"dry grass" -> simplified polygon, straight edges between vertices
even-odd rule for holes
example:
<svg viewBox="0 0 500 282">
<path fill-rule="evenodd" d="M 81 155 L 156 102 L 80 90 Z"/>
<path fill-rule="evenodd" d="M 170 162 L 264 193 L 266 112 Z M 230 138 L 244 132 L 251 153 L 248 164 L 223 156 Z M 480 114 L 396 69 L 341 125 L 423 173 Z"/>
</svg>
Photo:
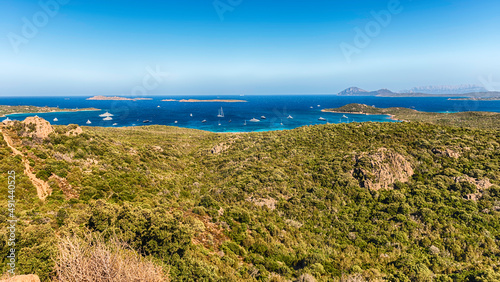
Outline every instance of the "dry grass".
<svg viewBox="0 0 500 282">
<path fill-rule="evenodd" d="M 169 281 L 161 266 L 156 265 L 151 261 L 144 258 L 125 244 L 116 239 L 105 242 L 101 237 L 91 234 L 82 239 L 78 237 L 74 236 L 62 238 L 58 246 L 59 254 L 55 265 L 56 274 L 55 281 L 83 281 L 102 282 L 114 281 L 118 282 L 139 281 L 150 281 L 154 282 L 165 281 Z"/>
</svg>

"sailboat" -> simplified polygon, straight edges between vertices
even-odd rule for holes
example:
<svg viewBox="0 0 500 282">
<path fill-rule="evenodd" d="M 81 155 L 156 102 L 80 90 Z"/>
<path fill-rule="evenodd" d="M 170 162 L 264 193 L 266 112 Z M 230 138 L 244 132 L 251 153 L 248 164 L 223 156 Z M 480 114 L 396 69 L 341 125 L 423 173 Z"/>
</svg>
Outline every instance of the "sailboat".
<svg viewBox="0 0 500 282">
<path fill-rule="evenodd" d="M 220 118 L 224 117 L 224 115 L 222 107 L 221 107 L 218 113 L 217 117 L 221 117 Z"/>
<path fill-rule="evenodd" d="M 246 126 L 247 124 L 245 119 L 244 125 Z"/>
<path fill-rule="evenodd" d="M 283 123 L 281 119 L 280 125 L 283 125 Z"/>
<path fill-rule="evenodd" d="M 221 124 L 220 120 L 218 123 L 219 127 Z"/>
<path fill-rule="evenodd" d="M 91 124 L 91 121 L 89 120 L 87 120 L 86 124 Z"/>
</svg>

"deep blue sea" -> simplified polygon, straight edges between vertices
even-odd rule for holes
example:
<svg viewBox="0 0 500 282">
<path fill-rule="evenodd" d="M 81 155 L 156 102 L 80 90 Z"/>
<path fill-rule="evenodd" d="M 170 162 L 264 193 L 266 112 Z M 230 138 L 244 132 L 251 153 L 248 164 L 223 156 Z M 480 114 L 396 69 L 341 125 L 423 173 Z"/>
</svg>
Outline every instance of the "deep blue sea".
<svg viewBox="0 0 500 282">
<path fill-rule="evenodd" d="M 409 107 L 420 111 L 437 112 L 482 111 L 500 112 L 500 101 L 458 101 L 440 97 L 408 97 L 400 98 L 378 97 L 350 97 L 331 95 L 290 95 L 268 96 L 244 95 L 246 96 L 152 96 L 153 100 L 123 101 L 103 101 L 85 100 L 90 96 L 80 97 L 10 97 L 0 98 L 0 105 L 23 105 L 44 106 L 64 108 L 86 108 L 93 107 L 103 110 L 97 111 L 42 113 L 37 115 L 48 120 L 53 124 L 65 125 L 70 124 L 111 127 L 140 126 L 154 124 L 176 126 L 218 132 L 246 132 L 291 129 L 306 125 L 330 123 L 362 122 L 366 121 L 383 122 L 394 122 L 388 116 L 380 115 L 365 115 L 326 113 L 320 109 L 339 107 L 351 103 L 361 103 L 378 107 Z M 233 99 L 246 100 L 246 103 L 233 103 L 211 102 L 194 103 L 178 102 L 164 102 L 163 99 Z M 16 114 L 8 116 L 11 119 L 23 120 L 26 116 L 32 116 L 36 114 Z M 106 121 L 99 115 L 107 111 L 114 115 L 112 120 Z M 222 106 L 224 114 L 223 118 L 217 116 Z M 259 119 L 259 122 L 250 122 L 251 118 Z M 86 124 L 87 120 L 91 121 L 90 125 Z M 320 116 L 327 121 L 319 120 Z M 145 119 L 150 122 L 144 124 Z M 260 117 L 265 115 L 266 119 Z"/>
</svg>

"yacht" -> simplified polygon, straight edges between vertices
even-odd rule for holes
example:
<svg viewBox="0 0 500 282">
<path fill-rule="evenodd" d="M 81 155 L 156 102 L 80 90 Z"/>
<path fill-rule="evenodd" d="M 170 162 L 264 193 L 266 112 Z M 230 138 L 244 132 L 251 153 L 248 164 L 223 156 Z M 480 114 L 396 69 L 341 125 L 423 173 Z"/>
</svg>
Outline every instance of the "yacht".
<svg viewBox="0 0 500 282">
<path fill-rule="evenodd" d="M 102 119 L 105 121 L 108 121 L 114 119 L 112 117 L 108 116 Z"/>
<path fill-rule="evenodd" d="M 113 123 L 113 126 L 119 125 L 117 123 Z"/>
<path fill-rule="evenodd" d="M 91 121 L 89 120 L 87 120 L 86 124 L 91 124 Z"/>
<path fill-rule="evenodd" d="M 321 117 L 317 119 L 321 121 L 326 121 L 326 119 L 322 117 Z"/>
<path fill-rule="evenodd" d="M 222 107 L 221 107 L 218 113 L 217 117 L 223 118 L 224 117 L 224 113 Z"/>
<path fill-rule="evenodd" d="M 59 120 L 56 118 L 54 118 L 53 121 L 56 122 Z"/>
<path fill-rule="evenodd" d="M 190 113 L 190 117 L 194 116 L 192 115 L 194 114 Z"/>
<path fill-rule="evenodd" d="M 179 121 L 174 121 L 175 124 L 179 123 L 177 122 Z"/>
<path fill-rule="evenodd" d="M 266 119 L 266 117 L 265 116 L 261 116 L 261 119 Z"/>
<path fill-rule="evenodd" d="M 143 120 L 143 123 L 149 123 L 151 121 L 149 120 Z"/>
<path fill-rule="evenodd" d="M 99 117 L 110 117 L 114 116 L 114 115 L 108 112 L 103 113 L 105 114 L 100 114 Z"/>
<path fill-rule="evenodd" d="M 261 121 L 255 118 L 253 118 L 249 121 L 252 122 L 259 122 Z"/>
<path fill-rule="evenodd" d="M 343 115 L 342 118 L 347 118 L 345 119 L 349 118 L 345 115 Z"/>
<path fill-rule="evenodd" d="M 204 123 L 208 122 L 205 120 L 200 121 L 203 123 Z"/>
</svg>

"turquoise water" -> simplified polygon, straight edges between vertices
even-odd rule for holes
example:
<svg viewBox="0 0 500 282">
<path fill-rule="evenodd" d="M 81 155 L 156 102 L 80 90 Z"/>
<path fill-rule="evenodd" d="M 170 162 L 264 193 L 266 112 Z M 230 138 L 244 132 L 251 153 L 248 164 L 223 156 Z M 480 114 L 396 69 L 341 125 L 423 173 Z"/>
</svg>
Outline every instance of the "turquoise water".
<svg viewBox="0 0 500 282">
<path fill-rule="evenodd" d="M 379 122 L 394 122 L 384 115 L 361 115 L 329 113 L 321 112 L 322 109 L 339 107 L 351 103 L 361 103 L 378 107 L 407 107 L 422 111 L 437 112 L 484 111 L 500 112 L 500 101 L 453 101 L 446 98 L 434 97 L 418 98 L 414 97 L 402 98 L 376 97 L 347 97 L 332 95 L 299 95 L 261 96 L 246 95 L 245 96 L 153 96 L 153 100 L 125 101 L 98 101 L 86 100 L 87 97 L 12 97 L 0 98 L 0 104 L 7 105 L 23 105 L 44 106 L 66 108 L 82 108 L 95 107 L 103 111 L 71 112 L 43 113 L 37 115 L 48 120 L 53 124 L 65 125 L 70 124 L 77 124 L 85 126 L 88 119 L 92 122 L 91 126 L 117 127 L 150 125 L 154 124 L 175 126 L 205 130 L 215 132 L 243 132 L 291 129 L 307 125 L 331 123 L 362 122 L 368 121 Z M 199 103 L 163 102 L 162 99 L 235 99 L 246 100 L 246 103 L 225 103 L 221 102 Z M 32 116 L 36 114 L 17 114 L 8 116 L 11 119 L 23 120 L 26 116 Z M 98 115 L 107 111 L 113 114 L 112 120 L 106 121 Z M 221 106 L 224 113 L 223 118 L 217 116 Z M 261 122 L 249 122 L 253 118 L 259 119 Z M 320 116 L 327 121 L 319 120 Z M 59 121 L 52 121 L 55 117 Z M 294 118 L 289 120 L 288 115 Z M 144 123 L 145 119 L 150 122 Z M 260 117 L 265 115 L 266 119 Z"/>
</svg>

